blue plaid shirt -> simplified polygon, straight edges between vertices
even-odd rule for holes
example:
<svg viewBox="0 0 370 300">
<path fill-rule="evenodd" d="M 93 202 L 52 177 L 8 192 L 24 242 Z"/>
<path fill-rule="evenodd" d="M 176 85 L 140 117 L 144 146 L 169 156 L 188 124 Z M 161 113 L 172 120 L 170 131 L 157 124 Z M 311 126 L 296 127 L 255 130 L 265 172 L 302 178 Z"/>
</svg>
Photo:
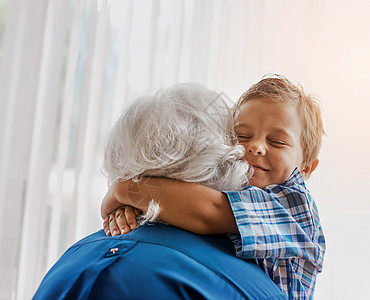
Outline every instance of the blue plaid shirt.
<svg viewBox="0 0 370 300">
<path fill-rule="evenodd" d="M 296 167 L 288 180 L 279 185 L 270 185 L 262 189 L 252 186 L 248 186 L 241 191 L 224 192 L 228 197 L 238 226 L 239 234 L 230 236 L 236 247 L 236 255 L 244 259 L 255 259 L 258 265 L 277 285 L 285 294 L 288 299 L 312 299 L 317 275 L 322 269 L 325 250 L 325 241 L 319 218 L 318 210 L 304 183 L 302 176 Z"/>
</svg>

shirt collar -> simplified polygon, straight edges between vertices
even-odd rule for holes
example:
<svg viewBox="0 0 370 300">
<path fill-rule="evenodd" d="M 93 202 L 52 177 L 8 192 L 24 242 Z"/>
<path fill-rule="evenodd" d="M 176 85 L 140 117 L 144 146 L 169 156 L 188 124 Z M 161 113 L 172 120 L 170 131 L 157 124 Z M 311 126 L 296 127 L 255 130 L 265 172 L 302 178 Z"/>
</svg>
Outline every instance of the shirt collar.
<svg viewBox="0 0 370 300">
<path fill-rule="evenodd" d="M 281 184 L 285 186 L 290 186 L 293 184 L 297 184 L 301 185 L 305 187 L 304 179 L 303 178 L 297 166 L 293 171 L 289 178 Z"/>
</svg>

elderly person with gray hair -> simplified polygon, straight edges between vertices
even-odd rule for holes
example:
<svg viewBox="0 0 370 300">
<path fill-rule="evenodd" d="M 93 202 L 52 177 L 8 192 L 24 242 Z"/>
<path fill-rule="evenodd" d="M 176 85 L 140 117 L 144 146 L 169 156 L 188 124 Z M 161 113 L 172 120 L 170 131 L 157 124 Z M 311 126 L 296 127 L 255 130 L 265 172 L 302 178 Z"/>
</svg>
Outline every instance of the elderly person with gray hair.
<svg viewBox="0 0 370 300">
<path fill-rule="evenodd" d="M 249 165 L 242 159 L 244 148 L 233 143 L 233 126 L 232 117 L 226 104 L 219 95 L 199 85 L 191 84 L 178 84 L 173 86 L 146 93 L 136 99 L 122 115 L 112 129 L 105 152 L 104 169 L 113 185 L 118 181 L 131 179 L 128 193 L 133 202 L 141 201 L 141 195 L 136 193 L 135 185 L 145 184 L 151 191 L 152 201 L 141 220 L 142 226 L 125 235 L 106 236 L 102 230 L 88 236 L 69 248 L 46 275 L 33 299 L 214 299 L 285 299 L 274 283 L 253 263 L 235 258 L 233 244 L 223 236 L 201 236 L 167 225 L 158 223 L 144 224 L 157 219 L 161 204 L 158 200 L 162 190 L 160 185 L 150 186 L 147 179 L 151 177 L 167 177 L 163 180 L 177 179 L 193 183 L 200 183 L 217 190 L 234 189 L 241 189 L 248 179 Z M 120 203 L 113 203 L 107 210 L 119 207 Z"/>
<path fill-rule="evenodd" d="M 209 90 L 199 84 L 177 84 L 170 87 L 148 92 L 139 97 L 121 116 L 114 126 L 107 143 L 103 167 L 112 183 L 117 180 L 125 180 L 132 179 L 137 182 L 143 177 L 162 177 L 197 183 L 207 186 L 216 190 L 239 190 L 248 182 L 249 164 L 243 160 L 244 150 L 242 146 L 233 144 L 234 136 L 232 114 L 227 104 L 221 95 Z M 157 216 L 160 209 L 154 198 L 148 211 L 142 220 L 154 220 Z M 106 207 L 107 211 L 112 211 L 112 207 Z M 105 225 L 107 231 L 107 221 Z"/>
</svg>

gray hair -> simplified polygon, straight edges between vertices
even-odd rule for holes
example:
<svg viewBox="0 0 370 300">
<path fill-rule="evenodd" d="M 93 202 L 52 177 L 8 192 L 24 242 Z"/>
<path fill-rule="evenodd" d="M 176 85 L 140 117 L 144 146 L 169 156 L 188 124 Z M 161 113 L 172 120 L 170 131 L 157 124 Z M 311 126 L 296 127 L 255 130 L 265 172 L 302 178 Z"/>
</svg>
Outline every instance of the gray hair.
<svg viewBox="0 0 370 300">
<path fill-rule="evenodd" d="M 142 177 L 165 177 L 190 182 L 195 182 L 217 190 L 238 190 L 247 184 L 251 172 L 249 164 L 243 158 L 245 150 L 241 145 L 233 145 L 234 136 L 232 113 L 227 103 L 221 95 L 197 84 L 176 84 L 169 87 L 147 92 L 137 98 L 122 114 L 112 129 L 106 146 L 103 167 L 111 183 L 119 179 L 124 180 L 132 179 L 138 180 Z"/>
</svg>

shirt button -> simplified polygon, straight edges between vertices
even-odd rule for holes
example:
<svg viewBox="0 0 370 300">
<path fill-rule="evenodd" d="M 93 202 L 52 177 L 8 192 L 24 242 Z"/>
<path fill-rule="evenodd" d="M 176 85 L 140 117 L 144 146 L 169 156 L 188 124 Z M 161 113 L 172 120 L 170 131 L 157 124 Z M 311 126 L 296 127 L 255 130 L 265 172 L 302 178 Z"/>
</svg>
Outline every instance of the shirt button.
<svg viewBox="0 0 370 300">
<path fill-rule="evenodd" d="M 119 249 L 120 248 L 116 247 L 114 248 L 108 249 L 110 250 L 106 252 L 105 257 L 109 257 L 114 256 L 119 254 Z"/>
</svg>

